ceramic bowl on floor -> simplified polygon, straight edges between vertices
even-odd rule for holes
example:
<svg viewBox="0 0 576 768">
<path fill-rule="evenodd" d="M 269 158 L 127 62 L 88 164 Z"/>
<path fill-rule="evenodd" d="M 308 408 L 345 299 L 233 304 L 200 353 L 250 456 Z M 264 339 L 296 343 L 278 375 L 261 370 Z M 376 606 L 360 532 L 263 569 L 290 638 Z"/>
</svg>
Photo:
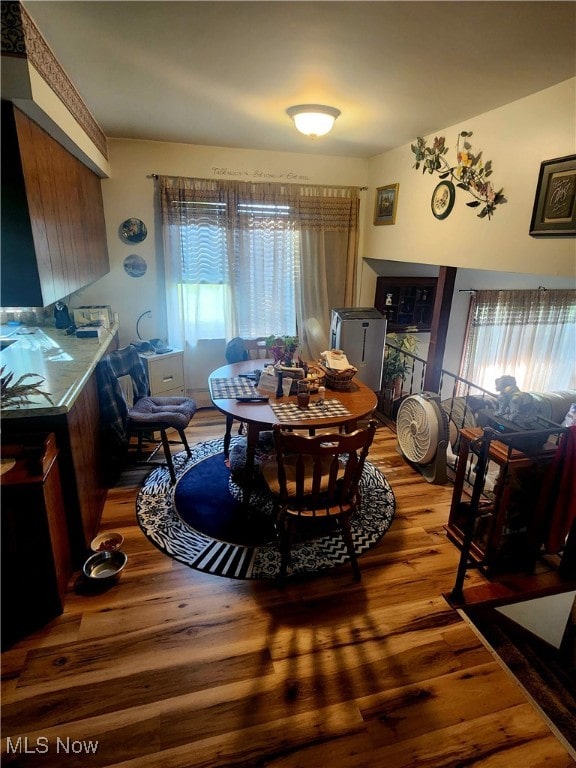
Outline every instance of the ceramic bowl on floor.
<svg viewBox="0 0 576 768">
<path fill-rule="evenodd" d="M 115 532 L 106 532 L 100 534 L 93 539 L 90 546 L 93 552 L 99 552 L 106 551 L 111 552 L 120 549 L 125 538 L 119 533 Z"/>
</svg>

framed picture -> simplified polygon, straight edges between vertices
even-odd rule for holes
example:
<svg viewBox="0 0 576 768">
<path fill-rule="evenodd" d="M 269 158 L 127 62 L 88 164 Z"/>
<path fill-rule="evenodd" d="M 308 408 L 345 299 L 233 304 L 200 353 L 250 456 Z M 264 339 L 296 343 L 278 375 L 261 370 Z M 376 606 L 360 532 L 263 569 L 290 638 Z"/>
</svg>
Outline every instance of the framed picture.
<svg viewBox="0 0 576 768">
<path fill-rule="evenodd" d="M 576 236 L 576 155 L 573 155 L 541 162 L 529 234 L 536 237 L 572 237 Z"/>
<path fill-rule="evenodd" d="M 374 217 L 374 225 L 395 224 L 396 213 L 399 189 L 399 184 L 397 183 L 377 188 L 376 193 Z"/>
</svg>

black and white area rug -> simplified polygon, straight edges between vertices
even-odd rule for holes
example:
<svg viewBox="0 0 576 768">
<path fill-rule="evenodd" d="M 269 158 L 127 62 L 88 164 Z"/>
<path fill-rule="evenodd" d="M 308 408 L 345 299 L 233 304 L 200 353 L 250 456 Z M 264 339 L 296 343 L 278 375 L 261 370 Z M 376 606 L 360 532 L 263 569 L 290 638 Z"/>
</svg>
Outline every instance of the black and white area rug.
<svg viewBox="0 0 576 768">
<path fill-rule="evenodd" d="M 241 506 L 242 489 L 234 481 L 224 461 L 222 439 L 193 445 L 191 459 L 182 451 L 173 458 L 178 483 L 171 487 L 168 469 L 161 466 L 153 470 L 143 482 L 136 501 L 137 519 L 144 533 L 155 546 L 170 557 L 200 571 L 231 578 L 248 579 L 275 578 L 279 571 L 280 557 L 273 524 L 273 505 L 265 487 L 256 482 L 248 511 Z M 359 556 L 379 541 L 391 524 L 395 510 L 394 494 L 383 474 L 367 461 L 361 482 L 362 505 L 352 521 L 352 531 L 355 548 Z M 342 537 L 337 531 L 325 529 L 294 543 L 288 575 L 310 573 L 344 564 L 349 560 Z"/>
</svg>

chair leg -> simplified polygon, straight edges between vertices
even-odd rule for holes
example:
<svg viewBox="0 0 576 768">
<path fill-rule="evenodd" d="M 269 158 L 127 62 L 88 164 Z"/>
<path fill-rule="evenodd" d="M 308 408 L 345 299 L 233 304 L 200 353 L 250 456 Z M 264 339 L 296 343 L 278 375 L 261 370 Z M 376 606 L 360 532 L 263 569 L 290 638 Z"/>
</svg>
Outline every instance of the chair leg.
<svg viewBox="0 0 576 768">
<path fill-rule="evenodd" d="M 188 443 L 184 430 L 178 430 L 181 441 L 184 446 L 187 453 L 188 457 L 191 457 L 191 450 Z"/>
<path fill-rule="evenodd" d="M 345 542 L 350 559 L 355 582 L 361 580 L 361 575 L 357 558 L 353 543 L 350 522 L 350 516 L 346 515 L 339 518 L 340 527 L 344 541 Z"/>
<path fill-rule="evenodd" d="M 176 484 L 176 477 L 173 463 L 170 448 L 170 446 L 166 432 L 163 428 L 161 431 L 161 437 L 164 450 L 165 457 L 169 470 L 172 485 Z"/>
<path fill-rule="evenodd" d="M 279 546 L 281 557 L 280 572 L 279 570 L 278 580 L 281 585 L 285 582 L 290 556 L 290 524 L 288 516 L 280 511 L 277 518 L 277 528 L 279 536 Z"/>
</svg>

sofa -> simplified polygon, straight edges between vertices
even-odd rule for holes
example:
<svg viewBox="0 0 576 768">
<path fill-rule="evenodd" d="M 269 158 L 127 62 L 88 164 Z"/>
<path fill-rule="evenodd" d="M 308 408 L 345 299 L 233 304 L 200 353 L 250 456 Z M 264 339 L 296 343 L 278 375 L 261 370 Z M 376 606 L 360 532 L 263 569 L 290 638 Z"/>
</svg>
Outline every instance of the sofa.
<svg viewBox="0 0 576 768">
<path fill-rule="evenodd" d="M 450 439 L 454 451 L 459 429 L 466 427 L 486 426 L 486 415 L 496 410 L 499 401 L 496 395 L 483 394 L 449 398 L 441 401 L 441 405 L 448 417 L 450 429 Z M 552 422 L 550 426 L 561 425 L 565 418 L 572 404 L 576 402 L 576 390 L 564 390 L 545 393 L 530 392 L 537 410 L 537 417 L 543 421 L 542 430 L 547 428 L 546 422 Z"/>
</svg>

